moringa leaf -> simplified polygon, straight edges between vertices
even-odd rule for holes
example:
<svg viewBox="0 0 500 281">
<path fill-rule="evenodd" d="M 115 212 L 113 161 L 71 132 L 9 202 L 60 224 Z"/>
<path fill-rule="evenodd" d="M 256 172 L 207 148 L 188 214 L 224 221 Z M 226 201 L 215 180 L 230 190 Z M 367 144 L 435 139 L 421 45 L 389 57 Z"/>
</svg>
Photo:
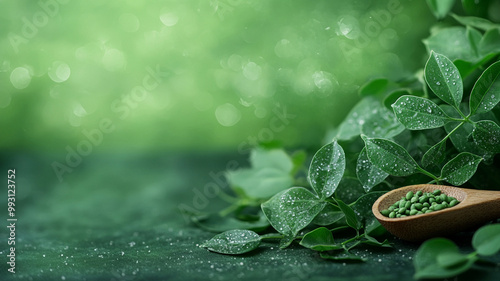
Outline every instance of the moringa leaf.
<svg viewBox="0 0 500 281">
<path fill-rule="evenodd" d="M 367 155 L 366 148 L 363 148 L 360 153 L 357 160 L 356 171 L 357 176 L 359 180 L 362 184 L 366 192 L 367 192 L 373 187 L 382 182 L 386 179 L 389 174 L 380 169 L 371 162 Z"/>
<path fill-rule="evenodd" d="M 426 278 L 446 278 L 455 276 L 469 269 L 475 261 L 474 257 L 470 259 L 465 263 L 449 268 L 439 264 L 438 259 L 441 260 L 440 256 L 445 256 L 452 254 L 459 254 L 458 247 L 450 240 L 443 238 L 434 238 L 424 242 L 417 251 L 415 255 L 414 261 L 415 273 L 414 277 L 417 279 Z"/>
<path fill-rule="evenodd" d="M 474 235 L 472 241 L 472 245 L 479 255 L 490 256 L 494 255 L 500 251 L 500 224 L 496 223 L 498 224 L 493 224 L 484 226 L 477 230 Z"/>
<path fill-rule="evenodd" d="M 416 162 L 404 148 L 392 141 L 384 139 L 366 138 L 368 137 L 363 136 L 368 157 L 372 163 L 380 169 L 391 175 L 398 176 L 405 176 L 413 174 L 417 171 L 418 166 Z"/>
<path fill-rule="evenodd" d="M 487 68 L 482 74 L 476 82 L 472 90 L 469 103 L 470 107 L 470 111 L 471 115 L 478 113 L 484 113 L 489 111 L 493 109 L 500 101 L 500 60 Z"/>
<path fill-rule="evenodd" d="M 284 235 L 290 237 L 295 237 L 298 232 L 305 227 L 310 224 L 317 215 L 324 207 L 326 203 L 320 202 L 319 198 L 308 190 L 302 187 L 294 187 L 277 194 L 261 205 L 262 210 L 275 230 Z"/>
<path fill-rule="evenodd" d="M 292 159 L 281 149 L 271 149 L 255 148 L 250 155 L 251 168 L 228 171 L 226 174 L 227 179 L 233 189 L 238 193 L 242 193 L 251 198 L 264 199 L 268 199 L 276 193 L 291 187 L 294 181 L 292 174 L 293 166 Z"/>
<path fill-rule="evenodd" d="M 428 85 L 432 90 L 440 99 L 453 106 L 458 108 L 461 102 L 463 93 L 463 86 L 459 71 L 450 59 L 443 55 L 431 51 L 431 53 L 424 70 L 425 78 Z"/>
<path fill-rule="evenodd" d="M 336 140 L 319 149 L 313 157 L 310 165 L 308 177 L 311 185 L 318 195 L 320 197 L 324 199 L 330 197 L 334 192 L 343 176 L 346 163 L 344 151 Z"/>
<path fill-rule="evenodd" d="M 426 0 L 427 3 L 430 9 L 437 19 L 441 19 L 445 17 L 449 12 L 453 6 L 455 2 L 455 0 Z"/>
<path fill-rule="evenodd" d="M 336 199 L 337 204 L 341 210 L 344 214 L 346 219 L 347 225 L 357 230 L 358 230 L 362 227 L 361 223 L 358 219 L 355 212 L 354 211 L 350 206 L 346 204 L 342 201 L 338 199 Z"/>
<path fill-rule="evenodd" d="M 224 254 L 241 254 L 246 253 L 255 249 L 260 245 L 260 236 L 256 233 L 252 231 L 248 230 L 241 230 L 237 229 L 235 230 L 231 230 L 218 234 L 211 239 L 200 245 L 200 247 L 206 248 L 211 251 Z"/>
<path fill-rule="evenodd" d="M 500 25 L 483 18 L 471 16 L 460 16 L 455 14 L 451 14 L 452 17 L 460 23 L 465 26 L 468 26 L 472 27 L 486 31 L 493 28 L 500 28 Z"/>
<path fill-rule="evenodd" d="M 461 26 L 453 26 L 455 27 L 442 28 L 431 34 L 432 35 L 423 41 L 429 53 L 432 51 L 444 55 L 452 61 L 459 59 L 465 60 L 470 62 L 479 60 L 479 59 L 474 52 L 467 36 L 466 28 Z"/>
<path fill-rule="evenodd" d="M 479 164 L 482 160 L 482 157 L 466 152 L 462 152 L 445 164 L 442 169 L 440 178 L 454 185 L 458 186 L 463 184 L 469 180 L 473 176 L 476 171 Z"/>
<path fill-rule="evenodd" d="M 438 165 L 445 160 L 446 154 L 446 139 L 444 139 L 439 142 L 430 148 L 423 156 L 421 162 L 422 166 L 427 167 L 433 164 Z"/>
<path fill-rule="evenodd" d="M 444 126 L 446 118 L 449 118 L 440 107 L 429 99 L 412 96 L 401 96 L 392 106 L 397 118 L 407 129 L 414 130 L 419 130 L 435 128 Z"/>
<path fill-rule="evenodd" d="M 480 148 L 492 153 L 500 153 L 500 126 L 496 123 L 492 121 L 488 120 L 482 120 L 484 121 L 479 121 L 475 123 L 475 127 L 472 134 L 474 141 Z"/>
<path fill-rule="evenodd" d="M 318 215 L 314 218 L 313 223 L 322 226 L 326 226 L 334 223 L 344 218 L 345 216 L 338 206 L 328 202 Z"/>
<path fill-rule="evenodd" d="M 324 227 L 320 227 L 305 234 L 299 244 L 307 248 L 317 251 L 329 251 L 334 250 L 343 249 L 342 245 L 335 243 L 333 236 L 330 230 Z"/>
</svg>

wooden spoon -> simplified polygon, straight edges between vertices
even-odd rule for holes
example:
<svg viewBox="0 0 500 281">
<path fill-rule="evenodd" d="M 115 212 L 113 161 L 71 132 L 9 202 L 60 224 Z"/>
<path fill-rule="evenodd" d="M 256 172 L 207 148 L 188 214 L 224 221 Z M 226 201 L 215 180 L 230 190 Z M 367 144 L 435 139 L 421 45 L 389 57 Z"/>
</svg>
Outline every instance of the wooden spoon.
<svg viewBox="0 0 500 281">
<path fill-rule="evenodd" d="M 391 191 L 383 195 L 375 201 L 372 207 L 372 212 L 381 224 L 392 234 L 402 239 L 415 242 L 424 240 L 432 237 L 449 235 L 469 228 L 476 227 L 489 221 L 500 218 L 500 191 L 489 191 L 460 188 L 440 185 L 423 184 L 403 187 Z M 386 209 L 395 202 L 401 199 L 409 191 L 415 192 L 419 190 L 423 192 L 431 192 L 439 188 L 444 194 L 454 197 L 461 203 L 453 207 L 429 213 L 399 218 L 388 218 L 381 214 L 380 211 Z"/>
</svg>

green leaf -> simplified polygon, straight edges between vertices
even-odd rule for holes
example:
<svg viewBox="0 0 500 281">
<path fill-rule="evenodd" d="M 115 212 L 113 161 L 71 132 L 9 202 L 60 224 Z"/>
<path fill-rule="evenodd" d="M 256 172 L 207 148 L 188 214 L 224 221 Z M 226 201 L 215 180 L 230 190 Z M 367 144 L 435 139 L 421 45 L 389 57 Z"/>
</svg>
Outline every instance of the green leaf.
<svg viewBox="0 0 500 281">
<path fill-rule="evenodd" d="M 478 113 L 484 113 L 489 111 L 493 109 L 500 101 L 500 60 L 487 68 L 482 74 L 476 82 L 472 90 L 470 98 L 470 109 L 471 115 Z"/>
<path fill-rule="evenodd" d="M 325 226 L 330 225 L 340 220 L 345 217 L 343 212 L 342 212 L 338 206 L 334 205 L 331 203 L 327 203 L 325 206 L 318 215 L 314 218 L 313 223 L 318 225 Z"/>
<path fill-rule="evenodd" d="M 339 185 L 335 192 L 335 197 L 341 200 L 347 204 L 349 204 L 357 200 L 358 198 L 366 193 L 361 183 L 357 178 L 349 177 L 343 177 L 339 184 Z"/>
<path fill-rule="evenodd" d="M 387 240 L 385 240 L 382 242 L 380 242 L 374 238 L 368 235 L 365 235 L 365 240 L 362 240 L 361 243 L 373 246 L 379 247 L 392 248 L 392 247 L 391 243 Z"/>
<path fill-rule="evenodd" d="M 448 268 L 460 266 L 464 264 L 469 260 L 468 256 L 465 255 L 457 252 L 444 252 L 446 253 L 442 253 L 437 256 L 437 261 L 438 265 L 444 268 Z"/>
<path fill-rule="evenodd" d="M 344 251 L 337 254 L 333 254 L 326 252 L 321 252 L 320 255 L 321 258 L 335 261 L 352 262 L 363 262 L 367 259 L 350 253 L 348 251 Z"/>
<path fill-rule="evenodd" d="M 474 52 L 474 54 L 478 57 L 480 56 L 479 47 L 479 43 L 482 37 L 482 35 L 480 32 L 473 28 L 469 26 L 467 26 L 466 31 L 466 35 L 470 44 L 471 48 Z"/>
<path fill-rule="evenodd" d="M 269 222 L 262 212 L 258 212 L 260 213 L 259 219 L 255 221 L 248 221 L 240 220 L 230 215 L 222 216 L 216 213 L 207 215 L 192 216 L 191 220 L 198 226 L 209 231 L 216 232 L 222 232 L 234 229 L 243 229 L 252 230 L 257 232 L 265 230 L 269 226 Z"/>
<path fill-rule="evenodd" d="M 458 108 L 461 102 L 463 93 L 463 86 L 459 71 L 450 59 L 445 56 L 432 51 L 424 69 L 425 78 L 428 85 L 439 98 L 449 104 Z"/>
<path fill-rule="evenodd" d="M 291 187 L 294 181 L 292 175 L 293 163 L 290 157 L 281 149 L 274 149 L 270 150 L 258 148 L 251 151 L 250 160 L 252 167 L 249 169 L 241 169 L 233 171 L 228 171 L 226 175 L 229 183 L 237 193 L 242 193 L 251 198 L 266 199 L 281 191 Z"/>
<path fill-rule="evenodd" d="M 479 164 L 482 160 L 482 157 L 466 152 L 462 152 L 445 164 L 442 169 L 440 178 L 454 185 L 459 186 L 463 184 L 469 180 L 473 176 L 476 171 Z"/>
<path fill-rule="evenodd" d="M 359 136 L 361 133 L 361 128 L 364 123 L 371 118 L 373 114 L 373 110 L 381 107 L 380 102 L 373 97 L 369 96 L 362 99 L 353 107 L 339 127 L 336 137 L 339 140 L 349 140 L 356 136 Z"/>
<path fill-rule="evenodd" d="M 389 140 L 369 138 L 363 136 L 363 140 L 364 140 L 368 157 L 372 163 L 380 169 L 391 175 L 398 176 L 405 176 L 413 174 L 417 171 L 418 165 L 405 149 L 399 145 Z"/>
<path fill-rule="evenodd" d="M 242 169 L 234 171 L 229 171 L 227 175 L 229 181 L 234 189 L 238 189 L 240 190 L 249 197 L 254 198 L 268 198 L 277 193 L 287 188 L 290 188 L 293 184 L 293 179 L 289 174 L 277 169 L 271 168 L 262 168 L 258 169 Z"/>
<path fill-rule="evenodd" d="M 419 130 L 435 128 L 444 126 L 446 118 L 448 117 L 437 104 L 428 99 L 414 96 L 401 96 L 392 106 L 397 118 L 407 129 L 414 130 Z"/>
<path fill-rule="evenodd" d="M 496 223 L 498 224 L 493 224 L 484 226 L 477 230 L 474 235 L 472 241 L 472 245 L 479 255 L 488 256 L 494 255 L 500 251 L 500 224 Z"/>
<path fill-rule="evenodd" d="M 392 104 L 394 104 L 401 96 L 410 95 L 410 93 L 408 90 L 404 89 L 400 90 L 396 90 L 388 94 L 385 98 L 383 102 L 384 106 L 389 109 L 392 109 Z M 413 93 L 413 97 L 414 96 L 417 94 L 419 94 L 419 92 L 415 92 L 417 93 Z"/>
<path fill-rule="evenodd" d="M 450 240 L 442 238 L 433 238 L 423 243 L 417 251 L 414 258 L 415 273 L 414 277 L 417 279 L 426 278 L 446 278 L 455 276 L 469 269 L 475 261 L 474 257 L 470 259 L 465 263 L 450 268 L 442 266 L 437 262 L 440 255 L 458 254 L 459 252 L 458 247 Z"/>
<path fill-rule="evenodd" d="M 284 249 L 290 245 L 294 240 L 295 239 L 295 235 L 291 236 L 292 235 L 286 235 L 280 240 L 279 247 L 280 249 Z"/>
<path fill-rule="evenodd" d="M 363 148 L 360 153 L 357 160 L 356 171 L 357 176 L 359 180 L 362 184 L 366 192 L 367 192 L 373 187 L 382 182 L 386 179 L 389 174 L 380 169 L 372 163 L 369 159 L 365 148 Z"/>
<path fill-rule="evenodd" d="M 359 221 L 360 221 L 365 229 L 365 232 L 369 235 L 377 236 L 382 234 L 386 232 L 384 228 L 380 224 L 373 214 L 372 210 L 372 206 L 377 199 L 385 193 L 385 191 L 378 191 L 376 192 L 371 192 L 358 198 L 358 200 L 352 204 L 352 208 L 357 216 Z"/>
<path fill-rule="evenodd" d="M 438 165 L 445 160 L 446 154 L 446 139 L 444 139 L 439 142 L 430 148 L 423 156 L 421 161 L 422 165 L 422 166 L 427 167 L 433 164 Z"/>
<path fill-rule="evenodd" d="M 481 148 L 492 153 L 500 153 L 500 126 L 494 122 L 489 120 L 482 120 L 484 121 L 479 121 L 475 123 L 475 128 L 472 135 L 476 144 Z"/>
<path fill-rule="evenodd" d="M 359 95 L 363 97 L 364 96 L 368 96 L 372 95 L 375 96 L 384 93 L 387 89 L 388 83 L 389 85 L 389 80 L 384 78 L 377 78 L 379 79 L 374 79 L 369 81 L 360 87 L 359 91 Z"/>
<path fill-rule="evenodd" d="M 335 244 L 333 236 L 330 230 L 324 227 L 320 227 L 304 235 L 302 239 L 299 244 L 307 248 L 317 251 L 326 251 L 342 249 L 342 245 L 338 244 Z"/>
<path fill-rule="evenodd" d="M 334 192 L 343 176 L 346 164 L 345 155 L 343 150 L 336 140 L 319 149 L 313 157 L 309 170 L 308 177 L 312 187 L 321 198 L 326 198 L 331 196 Z"/>
<path fill-rule="evenodd" d="M 346 219 L 347 225 L 357 230 L 359 230 L 360 229 L 362 225 L 361 224 L 358 220 L 356 215 L 353 209 L 342 201 L 338 199 L 336 199 L 337 204 L 341 210 L 344 214 Z"/>
<path fill-rule="evenodd" d="M 290 157 L 284 150 L 280 149 L 267 149 L 257 148 L 251 151 L 250 157 L 250 161 L 253 167 L 264 168 L 274 168 L 284 172 L 290 172 L 293 168 L 293 163 Z"/>
<path fill-rule="evenodd" d="M 471 16 L 460 16 L 455 14 L 451 14 L 452 17 L 460 23 L 465 26 L 469 26 L 472 27 L 486 31 L 493 28 L 499 28 L 500 26 L 500 25 L 494 23 L 484 18 L 477 17 Z"/>
<path fill-rule="evenodd" d="M 479 59 L 475 54 L 470 44 L 469 39 L 467 36 L 466 28 L 459 26 L 454 27 L 443 28 L 434 33 L 428 38 L 423 41 L 426 46 L 429 53 L 432 51 L 444 55 L 452 61 L 459 59 L 467 61 L 475 61 Z"/>
<path fill-rule="evenodd" d="M 480 42 L 479 43 L 479 47 L 480 53 L 484 56 L 488 55 L 489 54 L 495 54 L 500 52 L 500 44 L 497 43 L 500 41 L 500 28 L 495 28 L 488 30 L 483 36 Z"/>
<path fill-rule="evenodd" d="M 258 234 L 252 231 L 248 230 L 230 230 L 215 236 L 211 239 L 199 246 L 205 248 L 211 251 L 224 254 L 243 254 L 255 249 L 259 246 L 261 240 Z"/>
<path fill-rule="evenodd" d="M 271 224 L 278 232 L 287 236 L 294 237 L 302 229 L 311 223 L 316 216 L 324 207 L 326 203 L 320 202 L 318 197 L 306 189 L 301 187 L 294 187 L 277 194 L 261 205 L 262 210 Z"/>
<path fill-rule="evenodd" d="M 427 3 L 432 12 L 436 17 L 437 19 L 441 19 L 445 17 L 449 12 L 453 6 L 455 2 L 455 0 L 426 0 Z"/>
<path fill-rule="evenodd" d="M 391 138 L 401 133 L 405 129 L 404 126 L 397 121 L 396 117 L 392 111 L 384 107 L 380 107 L 372 110 L 373 115 L 362 124 L 361 129 L 362 133 L 369 137 L 386 138 Z"/>
</svg>

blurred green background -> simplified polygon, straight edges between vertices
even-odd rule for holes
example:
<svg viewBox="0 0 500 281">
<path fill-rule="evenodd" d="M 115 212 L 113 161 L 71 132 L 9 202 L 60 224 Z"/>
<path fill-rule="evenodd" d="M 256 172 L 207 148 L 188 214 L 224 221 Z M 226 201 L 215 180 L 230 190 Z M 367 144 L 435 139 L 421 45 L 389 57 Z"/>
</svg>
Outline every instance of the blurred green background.
<svg viewBox="0 0 500 281">
<path fill-rule="evenodd" d="M 212 254 L 196 246 L 214 234 L 188 226 L 179 211 L 180 203 L 206 211 L 222 202 L 215 197 L 204 203 L 199 196 L 205 184 L 219 180 L 231 161 L 245 167 L 248 149 L 260 141 L 279 142 L 288 149 L 305 149 L 312 153 L 321 145 L 327 132 L 338 124 L 359 98 L 356 91 L 369 79 L 383 77 L 396 80 L 409 75 L 424 65 L 427 56 L 421 40 L 429 35 L 429 27 L 436 22 L 424 1 L 237 0 L 118 1 L 4 0 L 0 2 L 0 128 L 0 174 L 6 174 L 8 169 L 16 169 L 17 273 L 7 277 L 19 280 L 228 280 L 236 276 L 243 280 L 289 276 L 288 280 L 305 280 L 314 274 L 317 280 L 330 280 L 333 271 L 340 278 L 352 280 L 353 274 L 375 280 L 411 278 L 411 261 L 415 246 L 397 242 L 403 253 L 373 256 L 376 262 L 348 266 L 322 261 L 313 252 L 291 247 L 285 255 L 268 245 L 256 256 L 234 257 Z M 0 253 L 3 258 L 7 253 L 7 231 L 0 232 Z M 1 207 L 0 221 L 6 222 L 7 208 Z M 0 277 L 6 272 L 7 266 L 2 257 Z M 6 186 L 0 194 L 0 202 L 6 202 Z"/>
<path fill-rule="evenodd" d="M 295 118 L 280 131 L 258 139 L 280 141 L 286 146 L 300 147 L 317 145 L 327 129 L 339 123 L 358 98 L 355 91 L 369 78 L 386 77 L 397 79 L 420 67 L 425 58 L 424 47 L 420 41 L 428 32 L 428 28 L 434 20 L 422 1 L 270 1 L 222 0 L 152 1 L 46 1 L 35 3 L 31 1 L 2 1 L 0 82 L 3 86 L 0 101 L 0 124 L 4 133 L 0 141 L 0 149 L 64 153 L 67 145 L 74 147 L 87 137 L 81 132 L 97 130 L 102 119 L 110 120 L 112 129 L 92 151 L 228 150 L 233 149 L 250 136 L 258 136 L 260 130 L 269 127 L 278 104 Z"/>
</svg>

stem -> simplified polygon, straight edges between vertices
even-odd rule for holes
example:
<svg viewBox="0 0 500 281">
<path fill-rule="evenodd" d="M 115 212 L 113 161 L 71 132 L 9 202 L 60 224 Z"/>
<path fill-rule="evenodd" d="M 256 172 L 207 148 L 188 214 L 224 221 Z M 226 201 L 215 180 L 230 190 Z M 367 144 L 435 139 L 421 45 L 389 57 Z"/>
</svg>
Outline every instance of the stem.
<svg viewBox="0 0 500 281">
<path fill-rule="evenodd" d="M 431 173 L 427 171 L 419 166 L 417 166 L 417 170 L 421 173 L 430 177 L 434 180 L 434 181 L 439 182 L 440 179 Z"/>
<path fill-rule="evenodd" d="M 337 227 L 329 230 L 332 232 L 344 229 L 351 228 L 348 226 L 341 226 Z"/>
<path fill-rule="evenodd" d="M 238 201 L 237 203 L 231 205 L 224 209 L 220 211 L 219 210 L 219 215 L 223 217 L 226 216 L 232 212 L 238 209 L 241 206 Z"/>
<path fill-rule="evenodd" d="M 365 236 L 365 233 L 364 233 L 360 235 L 358 235 L 341 243 L 342 247 L 343 246 L 353 241 L 363 237 Z"/>
<path fill-rule="evenodd" d="M 457 106 L 453 106 L 453 107 L 460 115 L 463 119 L 463 120 L 460 121 L 464 121 L 468 120 L 468 117 L 464 115 L 461 111 Z"/>
</svg>

